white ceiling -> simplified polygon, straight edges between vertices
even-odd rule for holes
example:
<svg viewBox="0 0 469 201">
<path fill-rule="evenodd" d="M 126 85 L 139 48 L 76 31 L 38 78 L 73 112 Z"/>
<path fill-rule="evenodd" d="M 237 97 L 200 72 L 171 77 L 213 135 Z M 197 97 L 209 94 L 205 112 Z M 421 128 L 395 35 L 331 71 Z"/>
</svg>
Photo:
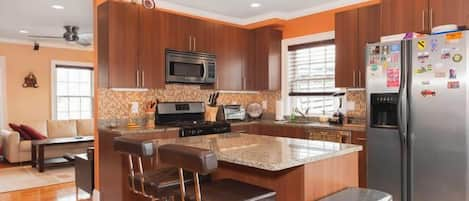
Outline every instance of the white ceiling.
<svg viewBox="0 0 469 201">
<path fill-rule="evenodd" d="M 193 15 L 212 18 L 237 24 L 244 25 L 257 22 L 268 19 L 277 18 L 286 20 L 336 8 L 368 1 L 370 0 L 156 0 L 157 6 L 163 8 L 180 12 L 188 13 Z M 251 8 L 250 3 L 259 3 L 262 5 L 257 8 Z"/>
<path fill-rule="evenodd" d="M 79 33 L 93 33 L 93 0 L 0 0 L 0 40 L 8 40 L 27 41 L 34 42 L 26 35 L 50 35 L 61 36 L 65 31 L 63 27 L 65 25 L 75 25 L 80 27 Z M 61 40 L 44 40 L 38 40 L 38 42 L 46 44 L 53 44 L 71 46 L 75 46 L 75 44 L 71 44 Z M 64 10 L 58 10 L 51 7 L 53 5 L 60 5 L 64 6 Z M 29 31 L 29 34 L 22 34 L 18 32 L 21 30 L 25 30 Z"/>
<path fill-rule="evenodd" d="M 54 35 L 59 36 L 64 33 L 63 25 L 76 25 L 80 27 L 80 33 L 92 33 L 93 25 L 93 0 L 0 0 L 0 40 L 12 40 L 34 42 L 26 35 Z M 198 16 L 210 18 L 242 25 L 253 23 L 268 19 L 277 18 L 286 20 L 302 16 L 349 5 L 364 2 L 369 0 L 156 0 L 157 7 Z M 42 39 L 37 42 L 71 46 L 75 45 L 59 40 L 46 40 Z M 63 10 L 52 9 L 51 5 L 60 5 L 65 6 Z M 251 8 L 250 3 L 259 3 L 262 5 L 257 8 Z M 18 32 L 21 30 L 28 30 L 29 34 L 22 34 Z M 137 0 L 123 0 L 126 1 L 139 1 Z"/>
</svg>

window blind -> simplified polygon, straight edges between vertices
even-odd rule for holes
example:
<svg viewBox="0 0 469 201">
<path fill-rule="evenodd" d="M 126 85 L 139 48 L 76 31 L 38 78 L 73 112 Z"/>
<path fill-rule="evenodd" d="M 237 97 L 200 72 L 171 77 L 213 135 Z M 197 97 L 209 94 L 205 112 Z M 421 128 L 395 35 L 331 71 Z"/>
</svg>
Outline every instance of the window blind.
<svg viewBox="0 0 469 201">
<path fill-rule="evenodd" d="M 334 98 L 331 95 L 336 92 L 335 83 L 335 47 L 334 40 L 323 41 L 292 46 L 288 47 L 288 77 L 289 95 L 291 99 L 292 106 L 304 111 L 308 108 L 310 112 L 309 115 L 331 115 L 335 110 Z"/>
<path fill-rule="evenodd" d="M 288 70 L 289 88 L 289 92 L 290 96 L 319 95 L 331 95 L 335 90 L 335 45 L 333 40 L 328 40 L 309 44 L 305 44 L 289 47 L 288 57 L 289 56 L 288 62 L 289 66 Z"/>
</svg>

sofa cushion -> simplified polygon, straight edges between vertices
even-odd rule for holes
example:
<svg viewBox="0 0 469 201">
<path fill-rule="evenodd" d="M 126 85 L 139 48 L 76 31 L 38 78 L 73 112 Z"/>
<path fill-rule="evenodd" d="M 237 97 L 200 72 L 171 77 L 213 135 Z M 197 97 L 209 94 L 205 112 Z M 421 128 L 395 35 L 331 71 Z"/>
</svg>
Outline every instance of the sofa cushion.
<svg viewBox="0 0 469 201">
<path fill-rule="evenodd" d="M 21 128 L 22 127 L 18 125 L 13 123 L 10 123 L 8 124 L 10 128 L 14 131 L 19 133 L 21 141 L 22 140 L 29 140 L 33 139 L 31 137 L 28 133 L 28 132 Z"/>
<path fill-rule="evenodd" d="M 93 136 L 94 134 L 94 120 L 92 119 L 87 119 L 83 120 L 77 120 L 76 122 L 77 130 L 77 134 L 80 136 Z"/>
<path fill-rule="evenodd" d="M 26 125 L 21 125 L 21 129 L 24 131 L 30 136 L 32 140 L 42 140 L 47 138 L 47 137 L 43 135 L 43 134 L 31 127 Z"/>
<path fill-rule="evenodd" d="M 19 145 L 19 150 L 22 152 L 27 152 L 31 151 L 31 142 L 33 141 L 29 140 L 23 140 L 25 141 L 21 141 Z"/>
<path fill-rule="evenodd" d="M 47 125 L 47 121 L 45 120 L 30 120 L 26 121 L 23 121 L 19 122 L 19 124 L 26 125 L 34 129 L 40 133 L 47 137 L 48 135 Z"/>
<path fill-rule="evenodd" d="M 74 120 L 49 120 L 51 121 L 47 121 L 48 137 L 51 138 L 71 137 L 73 137 L 77 136 L 77 132 L 76 121 Z"/>
</svg>

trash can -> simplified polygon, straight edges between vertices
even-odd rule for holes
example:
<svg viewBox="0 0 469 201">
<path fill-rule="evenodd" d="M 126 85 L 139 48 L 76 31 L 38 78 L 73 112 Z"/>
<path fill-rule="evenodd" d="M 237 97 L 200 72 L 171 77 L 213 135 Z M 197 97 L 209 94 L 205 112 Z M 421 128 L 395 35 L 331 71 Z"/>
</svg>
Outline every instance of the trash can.
<svg viewBox="0 0 469 201">
<path fill-rule="evenodd" d="M 344 190 L 327 197 L 320 200 L 321 201 L 392 201 L 392 197 L 390 194 L 380 191 L 370 189 L 360 188 L 349 188 Z"/>
</svg>

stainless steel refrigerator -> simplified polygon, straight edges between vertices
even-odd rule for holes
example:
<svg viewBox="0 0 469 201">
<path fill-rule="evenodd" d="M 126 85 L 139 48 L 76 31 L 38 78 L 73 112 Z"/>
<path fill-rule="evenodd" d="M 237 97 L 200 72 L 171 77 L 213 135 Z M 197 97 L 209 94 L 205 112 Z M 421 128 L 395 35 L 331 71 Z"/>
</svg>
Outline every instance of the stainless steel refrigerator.
<svg viewBox="0 0 469 201">
<path fill-rule="evenodd" d="M 444 34 L 434 35 L 423 38 L 395 42 L 372 44 L 367 45 L 367 98 L 368 176 L 368 188 L 380 190 L 391 193 L 395 201 L 469 201 L 468 143 L 469 137 L 469 92 L 467 71 L 469 66 L 467 61 L 469 42 L 469 32 L 454 32 Z"/>
</svg>

